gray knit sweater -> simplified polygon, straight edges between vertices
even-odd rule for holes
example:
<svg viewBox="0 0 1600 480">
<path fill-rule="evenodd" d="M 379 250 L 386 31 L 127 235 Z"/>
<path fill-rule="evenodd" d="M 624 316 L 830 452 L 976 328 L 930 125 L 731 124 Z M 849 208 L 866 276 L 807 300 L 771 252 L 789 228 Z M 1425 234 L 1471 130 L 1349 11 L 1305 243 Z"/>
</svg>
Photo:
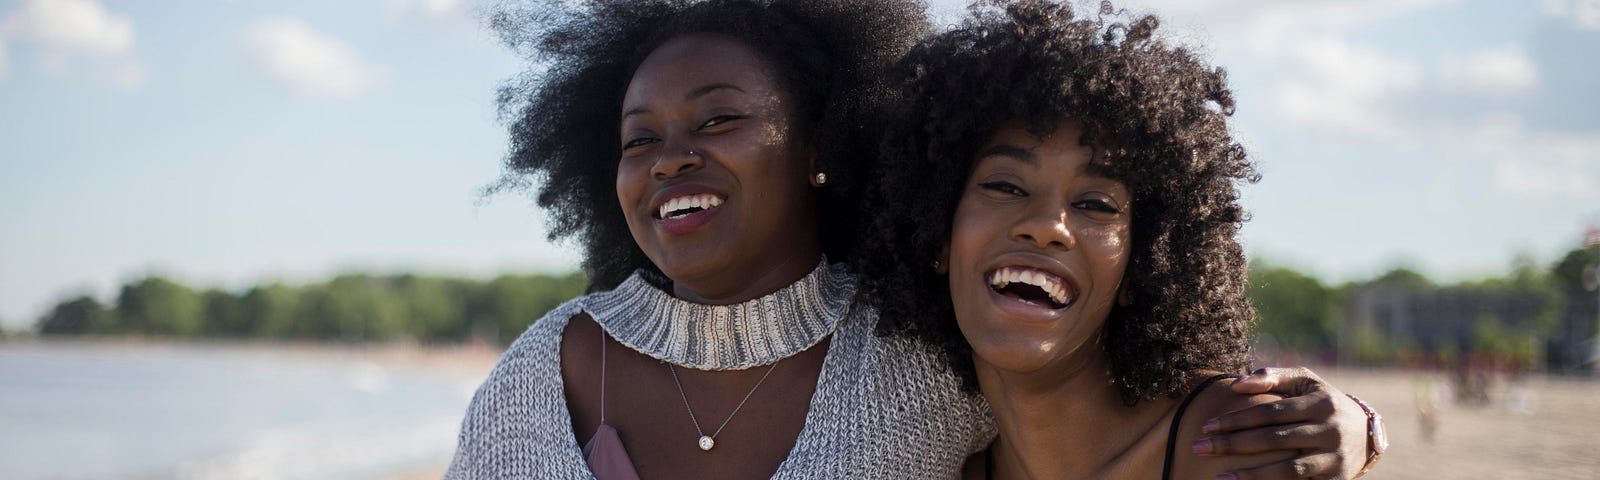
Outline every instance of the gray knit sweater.
<svg viewBox="0 0 1600 480">
<path fill-rule="evenodd" d="M 981 398 L 960 393 L 958 380 L 941 359 L 908 340 L 875 336 L 873 330 L 877 316 L 870 308 L 852 308 L 839 323 L 831 341 L 803 429 L 787 459 L 779 467 L 773 479 L 956 478 L 965 457 L 984 448 L 996 435 L 992 418 Z M 601 300 L 613 298 L 604 292 L 581 297 L 563 304 L 534 324 L 511 346 L 476 393 L 462 423 L 458 447 L 445 479 L 547 478 L 552 479 L 592 479 L 572 428 L 564 398 L 559 349 L 561 334 L 571 317 L 580 311 L 594 312 Z"/>
</svg>

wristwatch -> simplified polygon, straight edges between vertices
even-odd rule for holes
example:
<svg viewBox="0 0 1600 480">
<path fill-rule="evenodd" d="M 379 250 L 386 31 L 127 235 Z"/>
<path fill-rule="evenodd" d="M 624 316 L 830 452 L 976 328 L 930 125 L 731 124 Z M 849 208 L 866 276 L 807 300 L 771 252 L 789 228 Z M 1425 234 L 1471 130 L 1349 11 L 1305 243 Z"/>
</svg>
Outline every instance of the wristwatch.
<svg viewBox="0 0 1600 480">
<path fill-rule="evenodd" d="M 1360 477 L 1372 470 L 1389 445 L 1386 429 L 1381 415 L 1369 405 L 1354 395 L 1346 394 L 1360 406 L 1367 416 L 1368 445 L 1368 455 L 1364 466 L 1355 476 Z"/>
</svg>

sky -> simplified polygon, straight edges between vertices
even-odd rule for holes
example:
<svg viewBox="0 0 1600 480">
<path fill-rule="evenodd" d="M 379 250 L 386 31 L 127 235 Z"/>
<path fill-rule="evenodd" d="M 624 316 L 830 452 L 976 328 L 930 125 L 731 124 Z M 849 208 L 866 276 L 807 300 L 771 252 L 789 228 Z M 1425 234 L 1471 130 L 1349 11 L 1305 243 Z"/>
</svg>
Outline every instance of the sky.
<svg viewBox="0 0 1600 480">
<path fill-rule="evenodd" d="M 564 272 L 577 268 L 576 250 L 546 241 L 543 215 L 526 195 L 482 196 L 481 189 L 498 178 L 508 141 L 495 104 L 495 88 L 528 66 L 481 25 L 481 5 L 469 0 L 173 1 L 71 0 L 0 0 L 0 327 L 23 329 L 63 298 L 89 293 L 109 303 L 122 283 L 156 273 L 196 286 L 238 289 L 266 281 L 313 282 L 344 272 L 413 272 L 485 277 L 501 273 Z M 1158 14 L 1168 37 L 1227 69 L 1239 106 L 1233 125 L 1264 177 L 1243 190 L 1251 218 L 1241 237 L 1252 257 L 1305 270 L 1329 281 L 1361 280 L 1404 265 L 1449 282 L 1503 273 L 1518 255 L 1546 264 L 1580 243 L 1585 227 L 1600 220 L 1600 8 L 1600 0 L 1495 1 L 1491 0 L 1148 0 L 1117 3 L 1132 12 Z M 957 22 L 964 1 L 931 1 L 937 24 Z"/>
</svg>

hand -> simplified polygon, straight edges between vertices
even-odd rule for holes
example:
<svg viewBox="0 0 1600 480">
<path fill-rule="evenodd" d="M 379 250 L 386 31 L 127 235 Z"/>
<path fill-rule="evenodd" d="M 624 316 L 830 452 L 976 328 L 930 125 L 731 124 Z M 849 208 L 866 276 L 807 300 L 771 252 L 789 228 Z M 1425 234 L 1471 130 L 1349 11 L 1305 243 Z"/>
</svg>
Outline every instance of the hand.
<svg viewBox="0 0 1600 480">
<path fill-rule="evenodd" d="M 1252 480 L 1272 478 L 1351 479 L 1364 467 L 1368 452 L 1366 414 L 1354 401 L 1306 368 L 1264 368 L 1253 372 L 1231 385 L 1234 392 L 1244 394 L 1276 393 L 1287 397 L 1281 400 L 1232 412 L 1206 422 L 1202 428 L 1204 434 L 1212 435 L 1208 455 L 1246 454 L 1284 450 L 1298 450 L 1299 457 L 1259 467 L 1231 472 L 1238 480 Z"/>
</svg>

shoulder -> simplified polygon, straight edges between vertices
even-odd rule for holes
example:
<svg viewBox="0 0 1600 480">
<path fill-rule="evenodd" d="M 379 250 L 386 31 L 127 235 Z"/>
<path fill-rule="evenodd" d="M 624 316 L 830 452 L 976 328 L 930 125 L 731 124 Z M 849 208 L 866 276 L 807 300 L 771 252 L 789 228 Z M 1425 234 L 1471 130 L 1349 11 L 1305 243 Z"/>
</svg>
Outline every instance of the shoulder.
<svg viewBox="0 0 1600 480">
<path fill-rule="evenodd" d="M 552 309 L 533 322 L 507 348 L 501 359 L 501 364 L 553 351 L 552 346 L 558 342 L 570 321 L 577 316 L 583 313 L 584 306 L 592 295 L 584 295 L 567 301 Z"/>
<path fill-rule="evenodd" d="M 1174 478 L 1208 478 L 1227 471 L 1264 465 L 1292 457 L 1293 452 L 1283 451 L 1244 455 L 1204 456 L 1192 453 L 1191 447 L 1196 441 L 1210 437 L 1201 431 L 1204 423 L 1223 414 L 1258 405 L 1274 402 L 1283 397 L 1270 394 L 1247 395 L 1233 392 L 1230 386 L 1237 380 L 1233 378 L 1223 378 L 1206 385 L 1196 393 L 1193 389 L 1210 376 L 1202 376 L 1191 381 L 1191 393 L 1194 397 L 1178 421 L 1178 429 L 1174 437 Z"/>
</svg>

